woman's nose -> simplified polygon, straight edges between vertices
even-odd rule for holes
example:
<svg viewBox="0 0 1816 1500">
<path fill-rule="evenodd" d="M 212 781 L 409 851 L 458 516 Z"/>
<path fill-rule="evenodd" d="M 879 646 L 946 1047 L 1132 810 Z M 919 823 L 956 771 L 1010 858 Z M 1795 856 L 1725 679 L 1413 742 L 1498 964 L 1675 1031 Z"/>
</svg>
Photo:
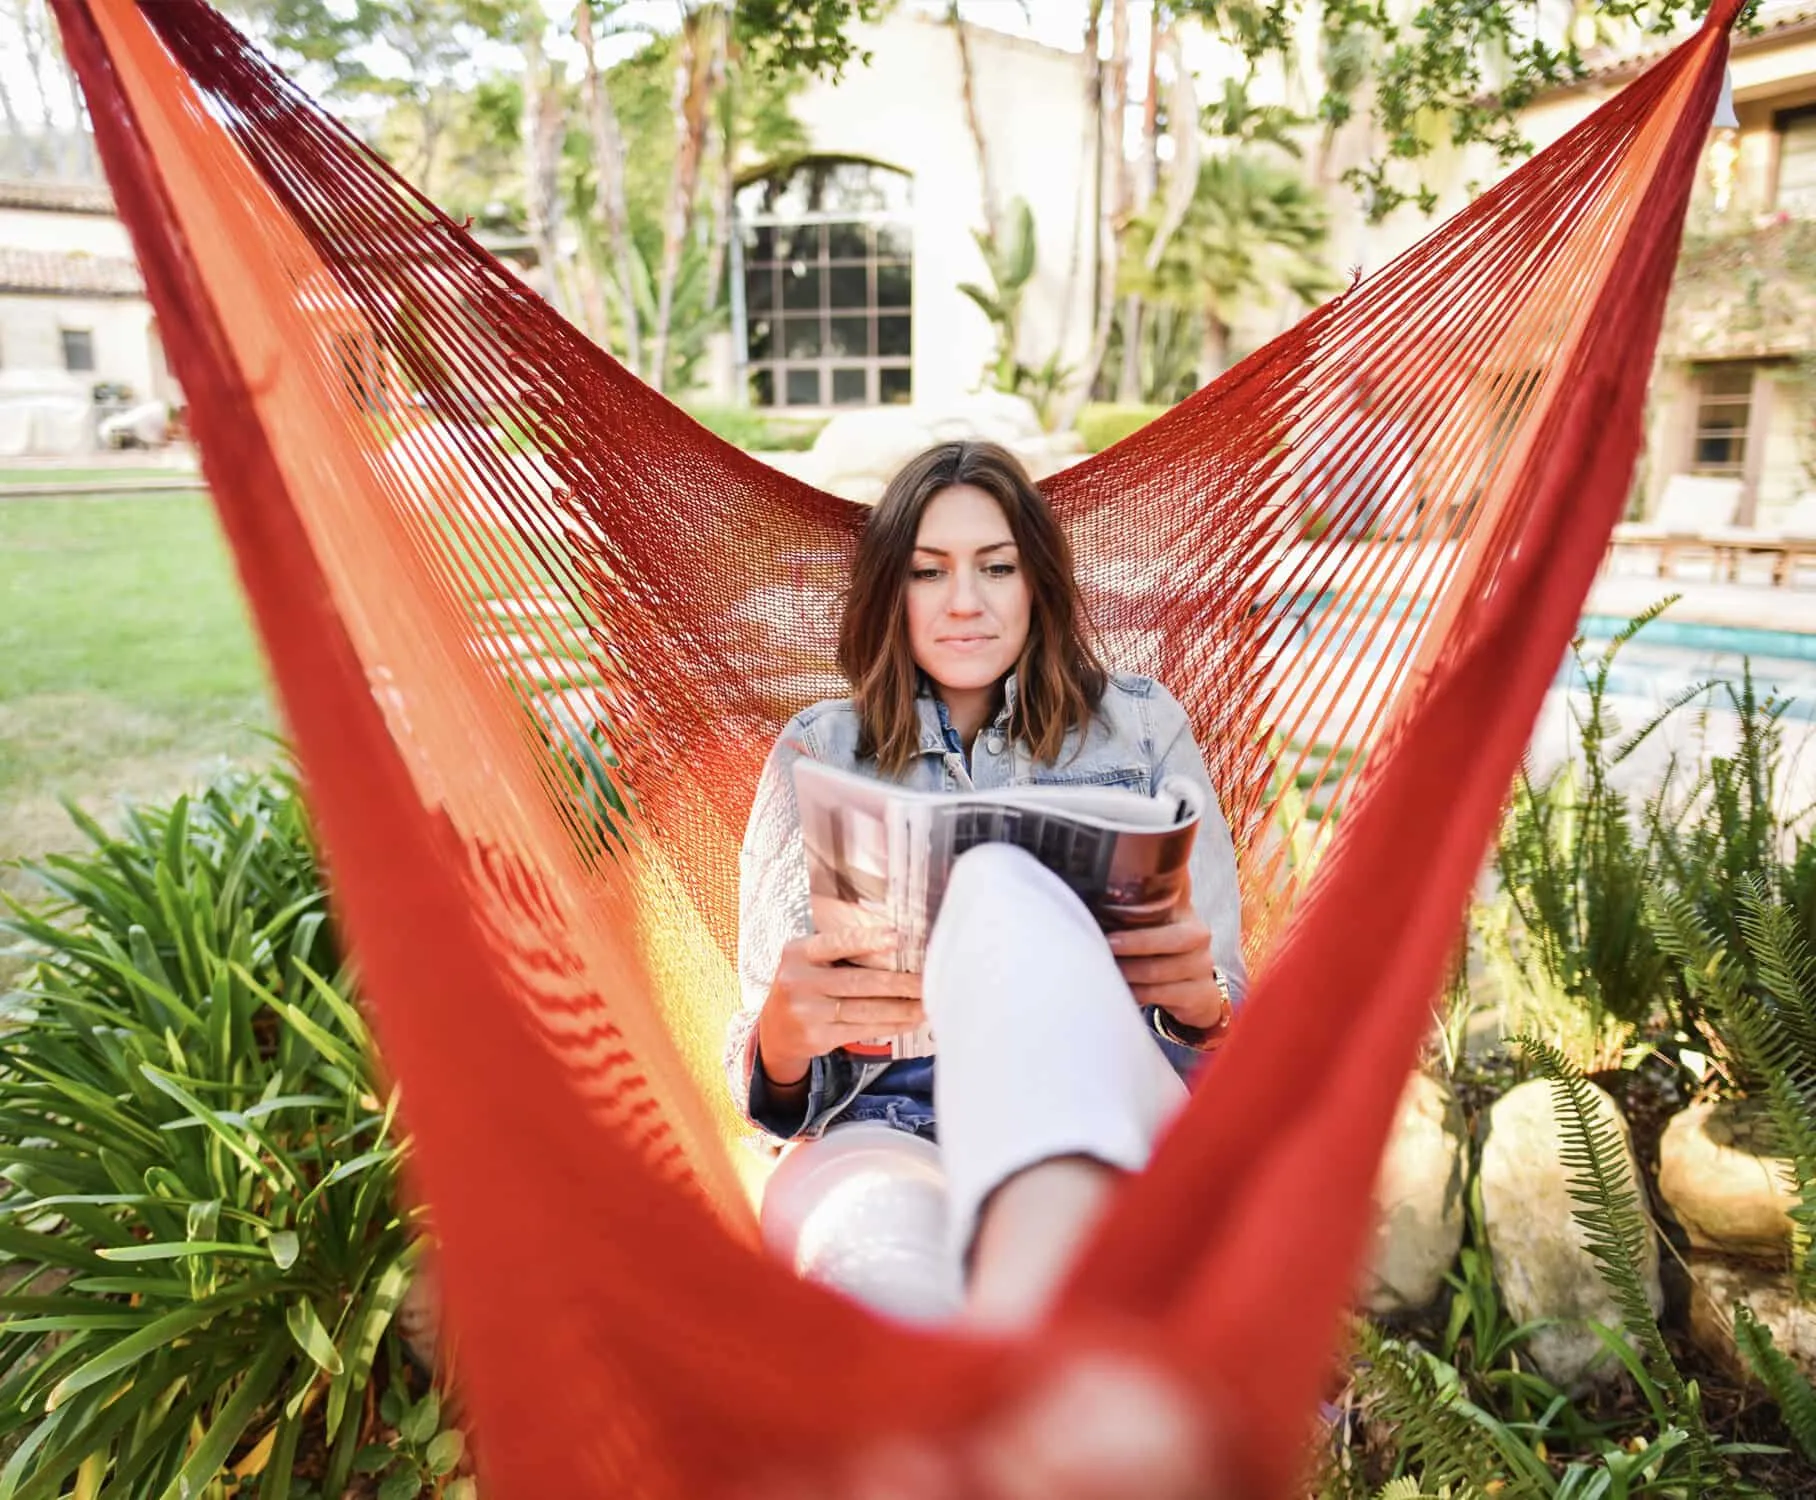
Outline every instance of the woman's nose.
<svg viewBox="0 0 1816 1500">
<path fill-rule="evenodd" d="M 963 616 L 974 615 L 981 612 L 982 601 L 975 579 L 967 572 L 961 571 L 956 573 L 948 607 L 950 613 Z"/>
</svg>

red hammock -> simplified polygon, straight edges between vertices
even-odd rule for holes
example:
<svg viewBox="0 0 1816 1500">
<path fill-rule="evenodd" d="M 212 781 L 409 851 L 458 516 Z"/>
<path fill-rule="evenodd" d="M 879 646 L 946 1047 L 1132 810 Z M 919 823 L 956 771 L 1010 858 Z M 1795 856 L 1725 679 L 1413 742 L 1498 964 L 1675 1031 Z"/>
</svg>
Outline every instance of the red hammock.
<svg viewBox="0 0 1816 1500">
<path fill-rule="evenodd" d="M 732 984 L 736 850 L 761 757 L 789 712 L 840 687 L 831 663 L 837 599 L 860 511 L 739 455 L 619 369 L 264 62 L 203 0 L 54 0 L 291 725 L 346 926 L 410 1120 L 491 1495 L 698 1497 L 774 1464 L 824 1465 L 884 1432 L 956 1432 L 996 1407 L 1062 1345 L 1109 1338 L 1182 1370 L 1235 1434 L 1246 1494 L 1290 1493 L 1368 1237 L 1370 1181 L 1507 785 L 1629 488 L 1652 352 L 1738 0 L 1719 0 L 1706 28 L 1563 139 L 1381 274 L 1334 300 L 1164 419 L 1045 486 L 1072 537 L 1109 660 L 1166 681 L 1191 712 L 1242 853 L 1256 986 L 1214 1074 L 1088 1250 L 1051 1325 L 1024 1345 L 992 1346 L 891 1328 L 757 1256 L 716 1066 Z M 1302 794 L 1330 806 L 1343 793 L 1343 819 L 1302 896 Z"/>
</svg>

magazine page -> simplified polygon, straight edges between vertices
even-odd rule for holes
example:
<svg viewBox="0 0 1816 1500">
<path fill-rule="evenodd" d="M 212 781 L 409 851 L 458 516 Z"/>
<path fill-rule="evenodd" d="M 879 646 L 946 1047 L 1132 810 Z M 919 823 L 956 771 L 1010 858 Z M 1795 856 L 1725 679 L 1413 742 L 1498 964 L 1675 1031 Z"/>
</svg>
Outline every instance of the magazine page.
<svg viewBox="0 0 1816 1500">
<path fill-rule="evenodd" d="M 1202 809 L 1200 792 L 1187 781 L 1168 781 L 1153 798 L 1123 788 L 1052 786 L 925 794 L 803 759 L 794 770 L 815 931 L 882 928 L 894 934 L 895 943 L 862 962 L 918 973 L 954 860 L 980 843 L 1007 843 L 1025 849 L 1068 884 L 1106 930 L 1163 924 L 1185 897 L 1188 889 L 1188 864 Z M 932 1055 L 932 1037 L 923 1029 L 910 1035 L 846 1049 L 861 1055 L 900 1058 Z"/>
</svg>

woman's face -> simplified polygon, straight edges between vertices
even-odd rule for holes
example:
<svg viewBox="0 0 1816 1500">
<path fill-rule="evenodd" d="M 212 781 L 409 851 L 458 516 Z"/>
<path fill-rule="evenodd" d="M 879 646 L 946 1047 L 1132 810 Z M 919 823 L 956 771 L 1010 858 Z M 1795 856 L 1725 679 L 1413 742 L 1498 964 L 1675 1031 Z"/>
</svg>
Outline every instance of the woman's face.
<svg viewBox="0 0 1816 1500">
<path fill-rule="evenodd" d="M 1007 519 L 995 499 L 977 486 L 958 484 L 937 493 L 922 511 L 906 590 L 910 643 L 915 662 L 942 689 L 964 693 L 989 687 L 1013 669 L 1027 640 L 1032 596 Z"/>
</svg>

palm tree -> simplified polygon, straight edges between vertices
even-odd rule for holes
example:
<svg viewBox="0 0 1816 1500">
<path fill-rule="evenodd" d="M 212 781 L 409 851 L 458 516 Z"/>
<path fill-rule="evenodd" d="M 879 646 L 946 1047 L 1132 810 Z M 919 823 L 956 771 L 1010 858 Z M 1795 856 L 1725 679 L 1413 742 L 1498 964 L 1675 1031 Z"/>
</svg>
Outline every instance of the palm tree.
<svg viewBox="0 0 1816 1500">
<path fill-rule="evenodd" d="M 1320 257 L 1328 232 L 1328 213 L 1321 199 L 1295 169 L 1256 152 L 1237 151 L 1204 159 L 1188 210 L 1151 269 L 1147 257 L 1164 205 L 1158 197 L 1131 226 L 1121 265 L 1123 291 L 1140 295 L 1145 302 L 1195 314 L 1200 320 L 1199 383 L 1205 385 L 1227 366 L 1232 323 L 1243 308 L 1271 303 L 1284 293 L 1311 304 L 1338 290 L 1344 283 Z"/>
</svg>

